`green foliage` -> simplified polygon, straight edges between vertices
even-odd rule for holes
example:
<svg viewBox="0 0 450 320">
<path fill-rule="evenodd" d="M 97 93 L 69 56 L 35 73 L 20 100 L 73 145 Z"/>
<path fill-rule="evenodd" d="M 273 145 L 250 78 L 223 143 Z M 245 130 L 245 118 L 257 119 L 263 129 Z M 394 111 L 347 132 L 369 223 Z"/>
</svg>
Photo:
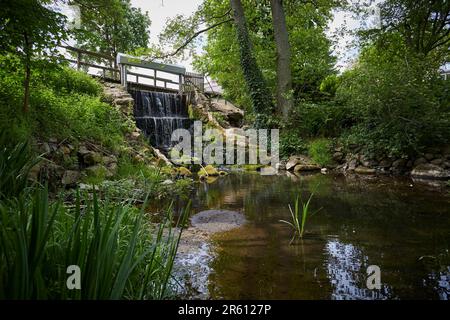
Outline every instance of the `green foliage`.
<svg viewBox="0 0 450 320">
<path fill-rule="evenodd" d="M 337 97 L 341 103 L 346 104 L 355 124 L 345 136 L 344 142 L 362 145 L 364 153 L 371 155 L 383 154 L 395 157 L 414 154 L 418 152 L 421 147 L 433 144 L 444 144 L 449 142 L 450 134 L 449 83 L 440 78 L 437 72 L 438 66 L 433 59 L 426 59 L 407 54 L 401 42 L 387 48 L 369 47 L 363 51 L 358 65 L 343 76 L 342 83 L 337 92 Z"/>
<path fill-rule="evenodd" d="M 313 141 L 309 144 L 308 151 L 309 154 L 313 161 L 318 164 L 322 166 L 325 166 L 331 163 L 332 159 L 331 150 L 331 143 L 329 140 L 325 139 L 321 138 L 323 139 L 317 139 Z"/>
<path fill-rule="evenodd" d="M 65 22 L 66 18 L 63 14 L 54 12 L 45 6 L 52 2 L 48 0 L 16 0 L 10 1 L 2 2 L 2 9 L 0 13 L 0 54 L 13 53 L 19 56 L 23 63 L 29 65 L 35 62 L 31 59 L 35 55 L 39 55 L 41 59 L 50 59 L 58 57 L 57 45 L 68 36 L 65 27 Z"/>
<path fill-rule="evenodd" d="M 74 32 L 78 47 L 106 54 L 115 57 L 119 52 L 128 53 L 138 49 L 147 47 L 149 39 L 149 30 L 151 22 L 146 11 L 144 14 L 139 8 L 132 7 L 129 0 L 79 0 L 76 2 L 79 6 L 81 11 L 81 27 Z"/>
<path fill-rule="evenodd" d="M 29 170 L 40 160 L 34 158 L 31 154 L 27 143 L 23 142 L 16 144 L 11 144 L 6 133 L 1 131 L 0 136 L 0 144 L 2 147 L 0 154 L 0 200 L 11 197 L 18 194 L 24 190 L 27 185 Z"/>
<path fill-rule="evenodd" d="M 324 30 L 331 16 L 330 11 L 334 4 L 330 1 L 319 1 L 316 5 L 300 2 L 284 2 L 285 13 L 292 53 L 291 61 L 294 93 L 294 99 L 307 99 L 317 96 L 321 80 L 333 73 L 334 58 L 330 55 L 330 42 L 326 37 Z M 239 44 L 235 37 L 236 33 L 234 23 L 225 23 L 208 32 L 207 42 L 204 48 L 205 54 L 194 57 L 194 66 L 218 81 L 224 90 L 227 98 L 251 112 L 251 98 L 245 84 L 244 76 L 239 63 Z M 269 1 L 242 0 L 248 24 L 249 36 L 253 46 L 253 53 L 270 91 L 271 100 L 276 88 L 276 53 L 273 34 L 272 18 Z M 229 8 L 229 0 L 205 1 L 203 9 L 205 15 L 218 16 Z M 223 59 L 223 52 L 227 52 L 227 58 Z"/>
<path fill-rule="evenodd" d="M 22 141 L 33 135 L 45 138 L 51 137 L 70 140 L 89 139 L 103 144 L 108 147 L 117 148 L 123 140 L 121 129 L 122 125 L 119 112 L 111 106 L 100 101 L 100 87 L 99 83 L 87 75 L 65 67 L 59 68 L 50 65 L 46 68 L 33 69 L 34 76 L 31 84 L 30 111 L 27 115 L 21 112 L 22 94 L 21 84 L 20 65 L 13 56 L 2 56 L 0 60 L 1 67 L 0 74 L 0 130 L 7 132 L 11 141 Z"/>
<path fill-rule="evenodd" d="M 152 224 L 145 214 L 148 196 L 144 200 L 140 210 L 133 206 L 133 201 L 122 197 L 120 201 L 110 194 L 103 194 L 103 200 L 99 199 L 96 192 L 81 194 L 77 191 L 73 206 L 64 206 L 61 200 L 50 201 L 47 187 L 35 186 L 28 188 L 26 179 L 27 171 L 35 162 L 25 148 L 26 144 L 20 143 L 2 150 L 0 161 L 2 189 L 0 203 L 0 299 L 164 299 L 171 294 L 171 273 L 182 230 L 173 228 L 173 209 L 169 205 L 164 221 L 158 225 Z M 69 290 L 66 285 L 68 278 L 67 267 L 73 265 L 80 267 L 82 290 Z M 189 210 L 189 204 L 179 217 L 176 226 L 184 227 Z M 7 182 L 11 183 L 8 192 L 3 192 Z"/>
<path fill-rule="evenodd" d="M 75 209 L 64 208 L 60 202 L 49 203 L 47 189 L 36 189 L 32 198 L 22 194 L 18 199 L 12 199 L 0 203 L 1 224 L 0 229 L 1 238 L 0 245 L 0 298 L 5 299 L 162 299 L 169 294 L 168 285 L 180 234 L 171 228 L 171 208 L 169 208 L 166 222 L 155 228 L 145 219 L 143 209 L 139 213 L 133 206 L 112 204 L 107 200 L 100 203 L 95 194 L 92 200 L 83 196 L 77 197 Z M 70 265 L 78 265 L 81 270 L 81 290 L 68 290 L 66 286 L 67 275 L 66 268 Z"/>
<path fill-rule="evenodd" d="M 298 130 L 292 130 L 282 129 L 280 132 L 280 147 L 279 151 L 282 158 L 287 158 L 292 155 L 305 153 L 306 147 L 303 138 L 299 134 Z"/>
<path fill-rule="evenodd" d="M 315 193 L 311 193 L 307 201 L 303 203 L 300 193 L 296 198 L 294 206 L 294 211 L 289 204 L 289 208 L 291 215 L 291 221 L 281 220 L 279 221 L 290 225 L 294 231 L 294 234 L 290 242 L 292 244 L 296 237 L 303 238 L 303 236 L 307 219 L 310 214 L 310 203 Z M 301 208 L 300 206 L 301 203 Z"/>
<path fill-rule="evenodd" d="M 320 92 L 332 97 L 335 96 L 337 89 L 339 85 L 339 80 L 340 78 L 335 75 L 330 75 L 323 80 L 320 85 Z"/>
</svg>

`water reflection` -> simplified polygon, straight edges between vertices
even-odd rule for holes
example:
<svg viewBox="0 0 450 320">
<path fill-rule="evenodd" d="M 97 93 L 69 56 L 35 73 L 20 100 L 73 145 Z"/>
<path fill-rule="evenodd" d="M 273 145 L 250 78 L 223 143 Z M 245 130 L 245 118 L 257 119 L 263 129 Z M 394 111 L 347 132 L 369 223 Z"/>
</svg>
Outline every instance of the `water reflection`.
<svg viewBox="0 0 450 320">
<path fill-rule="evenodd" d="M 336 239 L 329 241 L 326 245 L 325 250 L 328 257 L 326 263 L 326 268 L 333 290 L 330 299 L 337 300 L 369 299 L 374 300 L 386 299 L 390 297 L 390 288 L 383 284 L 381 290 L 369 290 L 366 286 L 366 280 L 367 276 L 365 272 L 368 265 L 368 258 L 362 251 L 351 244 L 345 244 Z"/>
<path fill-rule="evenodd" d="M 201 274 L 198 281 L 205 285 L 198 290 L 216 298 L 241 299 L 449 299 L 449 276 L 448 263 L 444 263 L 445 269 L 425 269 L 418 259 L 422 256 L 434 256 L 450 247 L 450 195 L 439 190 L 414 184 L 411 180 L 387 178 L 325 175 L 285 177 L 248 174 L 231 174 L 218 180 L 213 184 L 201 184 L 193 196 L 193 212 L 211 209 L 234 210 L 244 212 L 249 223 L 245 227 L 222 235 L 215 241 L 217 252 L 213 257 L 200 259 L 209 269 L 197 268 Z M 312 190 L 316 190 L 311 206 L 312 211 L 322 208 L 320 212 L 309 219 L 307 225 L 308 236 L 298 246 L 288 246 L 292 233 L 289 227 L 279 222 L 280 219 L 289 220 L 290 216 L 287 206 L 300 191 L 306 199 Z M 381 272 L 382 290 L 374 291 L 366 289 L 366 269 L 369 264 L 379 265 Z"/>
</svg>

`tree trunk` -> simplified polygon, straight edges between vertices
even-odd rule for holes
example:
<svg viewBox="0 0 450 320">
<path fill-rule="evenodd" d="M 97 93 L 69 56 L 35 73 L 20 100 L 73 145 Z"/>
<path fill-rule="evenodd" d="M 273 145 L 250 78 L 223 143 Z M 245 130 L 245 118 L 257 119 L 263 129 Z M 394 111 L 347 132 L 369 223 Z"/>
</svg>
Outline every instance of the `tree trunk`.
<svg viewBox="0 0 450 320">
<path fill-rule="evenodd" d="M 291 60 L 291 51 L 282 0 L 271 0 L 271 6 L 273 22 L 274 34 L 276 44 L 277 60 L 277 105 L 279 113 L 281 114 L 284 120 L 288 119 L 290 111 L 293 107 L 292 86 L 292 80 L 290 60 Z"/>
<path fill-rule="evenodd" d="M 266 127 L 270 121 L 270 116 L 273 111 L 273 107 L 271 94 L 267 87 L 261 71 L 258 66 L 256 60 L 253 55 L 252 46 L 248 31 L 243 7 L 240 0 L 230 0 L 234 21 L 236 28 L 240 52 L 240 61 L 246 83 L 250 93 L 254 111 L 256 116 L 255 127 Z"/>
<path fill-rule="evenodd" d="M 23 110 L 24 113 L 27 113 L 29 110 L 30 85 L 31 73 L 31 46 L 27 33 L 24 34 L 25 48 L 25 70 L 24 89 Z"/>
</svg>

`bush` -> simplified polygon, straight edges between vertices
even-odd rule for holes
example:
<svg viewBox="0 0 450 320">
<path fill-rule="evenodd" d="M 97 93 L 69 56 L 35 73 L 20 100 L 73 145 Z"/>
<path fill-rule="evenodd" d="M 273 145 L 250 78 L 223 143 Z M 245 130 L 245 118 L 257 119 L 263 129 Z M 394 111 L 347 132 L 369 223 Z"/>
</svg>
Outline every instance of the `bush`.
<svg viewBox="0 0 450 320">
<path fill-rule="evenodd" d="M 306 151 L 306 148 L 302 137 L 300 136 L 298 131 L 292 130 L 288 130 L 282 129 L 280 132 L 280 148 L 279 152 L 281 158 L 287 158 L 292 155 L 297 154 L 301 154 Z"/>
<path fill-rule="evenodd" d="M 332 145 L 330 141 L 322 138 L 323 139 L 318 139 L 313 141 L 309 144 L 308 151 L 309 155 L 315 163 L 320 164 L 318 165 L 324 166 L 328 165 L 332 162 L 331 147 Z"/>
<path fill-rule="evenodd" d="M 405 54 L 399 55 L 388 50 L 380 50 L 376 47 L 369 47 L 364 51 L 356 68 L 346 73 L 342 78 L 342 83 L 337 92 L 337 99 L 348 106 L 349 113 L 356 123 L 344 137 L 344 142 L 362 145 L 363 152 L 369 155 L 381 154 L 398 157 L 417 154 L 424 146 L 445 144 L 450 142 L 450 107 L 448 103 L 450 87 L 450 82 L 446 82 L 438 75 L 436 62 L 429 59 L 416 57 L 411 54 L 407 54 L 405 49 L 399 44 L 398 51 Z"/>
<path fill-rule="evenodd" d="M 98 82 L 87 75 L 64 67 L 63 68 L 33 69 L 30 99 L 30 111 L 25 115 L 22 110 L 23 92 L 22 80 L 23 76 L 12 58 L 0 57 L 0 66 L 4 68 L 0 70 L 0 130 L 7 132 L 11 141 L 16 142 L 25 140 L 32 136 L 37 136 L 45 139 L 50 137 L 73 140 L 90 139 L 109 147 L 114 148 L 122 143 L 122 123 L 119 112 L 109 105 L 100 101 L 100 86 Z"/>
</svg>

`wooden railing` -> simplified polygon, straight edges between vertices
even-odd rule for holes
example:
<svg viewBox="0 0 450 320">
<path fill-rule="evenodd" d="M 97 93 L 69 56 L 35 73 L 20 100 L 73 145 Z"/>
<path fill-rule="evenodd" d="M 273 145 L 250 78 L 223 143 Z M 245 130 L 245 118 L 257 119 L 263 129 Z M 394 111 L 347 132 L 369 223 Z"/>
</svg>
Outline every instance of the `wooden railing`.
<svg viewBox="0 0 450 320">
<path fill-rule="evenodd" d="M 90 74 L 110 80 L 119 81 L 126 87 L 130 84 L 152 89 L 171 91 L 182 93 L 193 91 L 195 88 L 199 90 L 204 91 L 205 86 L 203 74 L 187 72 L 184 67 L 173 65 L 149 61 L 119 53 L 116 58 L 110 56 L 105 54 L 91 51 L 70 46 L 62 46 L 70 55 L 64 58 L 69 62 L 72 63 L 74 68 L 85 71 Z M 96 72 L 100 69 L 100 73 Z"/>
<path fill-rule="evenodd" d="M 116 60 L 114 57 L 104 54 L 70 46 L 62 46 L 62 48 L 66 49 L 71 55 L 76 57 L 76 59 L 69 57 L 64 58 L 69 62 L 73 63 L 77 70 L 84 70 L 89 73 L 93 75 L 99 76 L 106 79 L 112 79 L 110 80 L 120 81 L 120 71 L 117 67 Z M 102 70 L 100 74 L 94 72 L 89 68 L 98 69 Z M 83 66 L 88 68 L 83 69 Z"/>
</svg>

